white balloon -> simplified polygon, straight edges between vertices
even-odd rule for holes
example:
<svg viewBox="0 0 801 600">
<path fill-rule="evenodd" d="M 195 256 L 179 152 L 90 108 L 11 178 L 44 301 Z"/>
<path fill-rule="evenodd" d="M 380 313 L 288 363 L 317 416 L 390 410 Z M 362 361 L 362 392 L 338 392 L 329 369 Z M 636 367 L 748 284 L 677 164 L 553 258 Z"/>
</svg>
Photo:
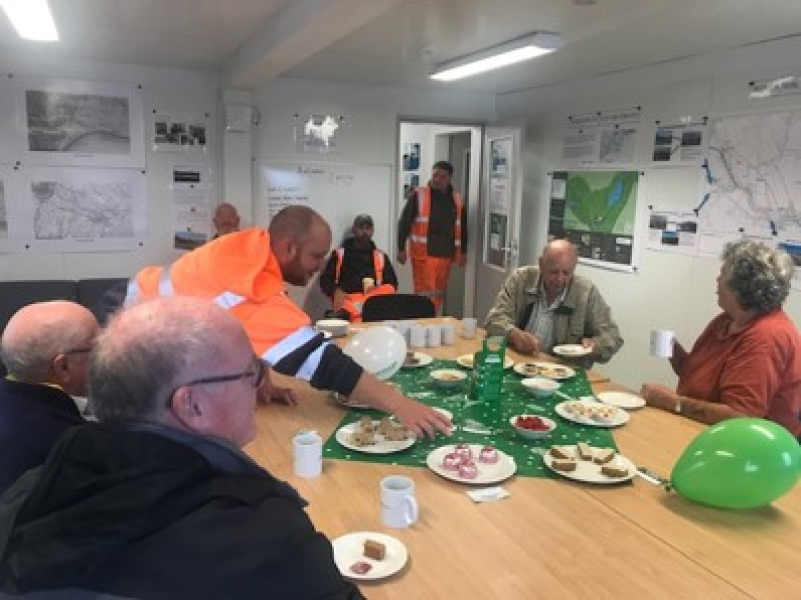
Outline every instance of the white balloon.
<svg viewBox="0 0 801 600">
<path fill-rule="evenodd" d="M 407 347 L 405 337 L 393 328 L 388 326 L 371 326 L 355 334 L 343 348 L 343 352 L 353 358 L 358 364 L 381 380 L 389 379 L 400 369 L 404 362 L 406 355 Z"/>
</svg>

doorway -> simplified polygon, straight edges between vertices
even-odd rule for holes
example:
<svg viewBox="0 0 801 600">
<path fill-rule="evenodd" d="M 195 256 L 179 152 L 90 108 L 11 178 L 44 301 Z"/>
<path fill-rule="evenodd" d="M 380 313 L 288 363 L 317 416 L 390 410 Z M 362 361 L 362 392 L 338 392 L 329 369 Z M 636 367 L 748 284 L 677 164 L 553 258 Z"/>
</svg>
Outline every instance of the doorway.
<svg viewBox="0 0 801 600">
<path fill-rule="evenodd" d="M 465 268 L 453 267 L 443 305 L 442 314 L 459 318 L 473 315 L 475 302 L 475 271 L 478 257 L 477 250 L 479 215 L 478 203 L 483 131 L 483 126 L 474 124 L 435 123 L 412 121 L 399 121 L 399 160 L 397 205 L 395 209 L 396 223 L 405 204 L 406 197 L 413 188 L 427 185 L 433 164 L 440 160 L 446 160 L 454 166 L 452 184 L 456 190 L 463 194 L 467 208 L 467 229 L 468 233 L 467 260 Z M 410 263 L 404 265 L 395 265 L 399 280 L 400 291 L 411 292 L 413 288 Z M 397 247 L 397 230 L 392 234 L 393 250 Z"/>
</svg>

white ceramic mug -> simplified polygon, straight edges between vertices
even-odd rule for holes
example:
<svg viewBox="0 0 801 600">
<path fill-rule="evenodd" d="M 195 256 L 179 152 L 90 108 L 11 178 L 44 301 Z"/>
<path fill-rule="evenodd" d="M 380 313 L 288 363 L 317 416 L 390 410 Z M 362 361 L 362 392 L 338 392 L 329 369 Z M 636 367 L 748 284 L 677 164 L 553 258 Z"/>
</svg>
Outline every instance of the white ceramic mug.
<svg viewBox="0 0 801 600">
<path fill-rule="evenodd" d="M 437 347 L 441 346 L 442 340 L 442 330 L 440 325 L 433 324 L 426 327 L 427 346 L 432 347 Z"/>
<path fill-rule="evenodd" d="M 394 475 L 386 477 L 381 480 L 380 488 L 381 494 L 381 509 L 382 521 L 387 527 L 404 528 L 409 527 L 417 521 L 419 514 L 418 506 L 415 496 L 415 483 L 410 477 Z"/>
<path fill-rule="evenodd" d="M 453 323 L 445 323 L 441 325 L 442 337 L 442 344 L 446 346 L 455 345 L 456 331 L 455 327 Z"/>
<path fill-rule="evenodd" d="M 416 348 L 421 348 L 426 346 L 427 331 L 425 327 L 417 324 L 411 326 L 409 334 L 409 346 Z"/>
<path fill-rule="evenodd" d="M 322 471 L 322 438 L 315 432 L 302 431 L 295 436 L 293 440 L 294 460 L 294 472 L 296 476 L 308 478 L 313 478 L 319 476 Z"/>
<path fill-rule="evenodd" d="M 664 357 L 669 358 L 672 356 L 675 333 L 671 330 L 667 330 L 655 329 L 650 331 L 650 355 L 657 357 Z"/>
<path fill-rule="evenodd" d="M 477 318 L 467 317 L 462 319 L 461 338 L 472 339 L 476 336 L 477 328 Z"/>
</svg>

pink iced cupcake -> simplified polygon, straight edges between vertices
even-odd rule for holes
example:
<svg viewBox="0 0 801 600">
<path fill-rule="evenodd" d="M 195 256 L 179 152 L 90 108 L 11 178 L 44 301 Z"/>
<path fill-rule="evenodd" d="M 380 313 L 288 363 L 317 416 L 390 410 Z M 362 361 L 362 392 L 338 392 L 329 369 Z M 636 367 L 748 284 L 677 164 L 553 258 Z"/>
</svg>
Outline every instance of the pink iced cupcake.
<svg viewBox="0 0 801 600">
<path fill-rule="evenodd" d="M 464 459 L 472 459 L 472 451 L 469 445 L 465 443 L 460 443 L 455 446 L 454 452 L 456 454 Z"/>
<path fill-rule="evenodd" d="M 478 475 L 478 468 L 475 462 L 471 460 L 466 460 L 460 464 L 458 468 L 458 473 L 459 477 L 466 479 L 475 479 Z"/>
<path fill-rule="evenodd" d="M 449 453 L 444 456 L 442 464 L 443 468 L 448 470 L 457 471 L 459 467 L 463 461 L 462 457 L 455 453 Z"/>
<path fill-rule="evenodd" d="M 497 449 L 490 445 L 487 445 L 482 448 L 479 455 L 479 462 L 487 464 L 493 464 L 497 463 L 499 459 L 499 455 Z"/>
</svg>

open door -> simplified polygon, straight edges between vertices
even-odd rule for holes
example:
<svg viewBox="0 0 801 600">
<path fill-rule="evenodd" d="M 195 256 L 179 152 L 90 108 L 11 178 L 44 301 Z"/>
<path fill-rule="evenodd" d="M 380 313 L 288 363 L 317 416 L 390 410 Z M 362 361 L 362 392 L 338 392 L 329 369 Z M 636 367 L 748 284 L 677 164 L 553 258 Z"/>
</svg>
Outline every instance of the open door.
<svg viewBox="0 0 801 600">
<path fill-rule="evenodd" d="M 478 223 L 480 218 L 478 205 L 482 143 L 482 126 L 473 124 L 435 123 L 399 121 L 399 175 L 396 214 L 396 222 L 405 203 L 405 198 L 410 188 L 427 184 L 431 174 L 431 168 L 437 160 L 447 160 L 455 166 L 452 182 L 456 190 L 464 195 L 468 212 L 468 260 L 465 268 L 453 267 L 447 287 L 442 314 L 454 316 L 459 318 L 476 314 L 474 305 L 476 284 L 475 267 L 480 257 L 477 251 L 480 234 Z M 410 264 L 404 266 L 395 264 L 401 291 L 410 293 L 413 289 Z M 393 230 L 392 259 L 395 255 L 396 231 Z"/>
<path fill-rule="evenodd" d="M 519 264 L 520 215 L 522 191 L 521 130 L 514 128 L 486 128 L 484 143 L 484 161 L 481 180 L 481 199 L 476 264 L 476 281 L 481 282 L 476 288 L 475 315 L 482 323 L 507 277 Z"/>
</svg>

